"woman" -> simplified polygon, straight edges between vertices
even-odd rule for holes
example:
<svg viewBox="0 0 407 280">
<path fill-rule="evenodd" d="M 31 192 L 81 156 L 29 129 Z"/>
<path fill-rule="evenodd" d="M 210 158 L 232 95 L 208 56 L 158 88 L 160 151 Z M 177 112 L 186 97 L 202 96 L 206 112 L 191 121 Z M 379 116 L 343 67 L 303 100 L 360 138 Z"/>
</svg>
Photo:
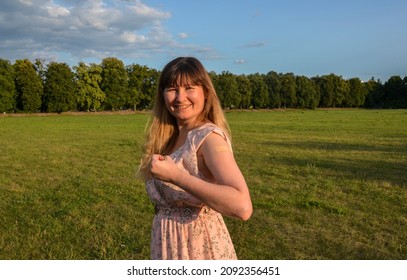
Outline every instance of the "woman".
<svg viewBox="0 0 407 280">
<path fill-rule="evenodd" d="M 150 122 L 144 156 L 140 168 L 146 182 L 146 190 L 156 209 L 152 228 L 151 259 L 237 259 L 231 239 L 221 214 L 246 220 L 252 215 L 252 203 L 246 182 L 234 158 L 231 147 L 228 125 L 208 73 L 196 58 L 188 57 L 180 57 L 168 63 L 164 68 L 159 79 L 158 89 L 153 110 L 153 116 Z"/>
</svg>

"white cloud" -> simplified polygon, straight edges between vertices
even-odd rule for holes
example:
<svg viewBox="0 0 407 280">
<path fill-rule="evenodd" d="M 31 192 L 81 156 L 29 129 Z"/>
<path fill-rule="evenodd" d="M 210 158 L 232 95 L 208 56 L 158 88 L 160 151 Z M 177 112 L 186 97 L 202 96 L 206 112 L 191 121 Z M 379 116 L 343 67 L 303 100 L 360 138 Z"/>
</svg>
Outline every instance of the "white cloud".
<svg viewBox="0 0 407 280">
<path fill-rule="evenodd" d="M 264 42 L 251 42 L 251 43 L 241 46 L 241 48 L 258 48 L 266 46 L 266 43 Z"/>
<path fill-rule="evenodd" d="M 181 33 L 174 36 L 167 31 L 163 22 L 171 17 L 170 13 L 148 5 L 139 0 L 128 1 L 118 0 L 85 0 L 81 1 L 71 0 L 1 0 L 0 5 L 0 32 L 2 39 L 0 46 L 0 58 L 12 60 L 27 58 L 34 60 L 39 56 L 50 58 L 64 57 L 69 56 L 74 63 L 84 59 L 102 58 L 108 56 L 114 56 L 122 59 L 154 56 L 158 53 L 166 53 L 170 55 L 187 52 L 194 53 L 208 50 L 198 46 L 183 44 L 177 41 L 187 37 L 187 33 Z"/>
<path fill-rule="evenodd" d="M 19 0 L 17 1 L 25 5 L 30 5 L 28 6 L 32 5 L 32 1 L 30 0 Z"/>
<path fill-rule="evenodd" d="M 51 5 L 44 8 L 48 11 L 48 14 L 52 17 L 66 16 L 70 14 L 70 12 L 67 8 L 59 6 Z"/>
<path fill-rule="evenodd" d="M 185 39 L 189 37 L 190 36 L 186 33 L 180 32 L 182 33 L 178 33 L 178 37 L 181 39 Z"/>
<path fill-rule="evenodd" d="M 234 62 L 234 64 L 245 64 L 246 63 L 245 59 L 236 59 Z"/>
<path fill-rule="evenodd" d="M 133 43 L 140 42 L 138 43 L 144 42 L 146 41 L 146 37 L 142 35 L 138 35 L 132 32 L 124 31 L 120 36 L 121 39 L 125 42 L 129 43 Z"/>
<path fill-rule="evenodd" d="M 134 14 L 143 15 L 144 15 L 148 17 L 155 17 L 160 18 L 163 16 L 168 16 L 168 13 L 162 12 L 158 10 L 148 6 L 138 0 L 136 0 L 133 6 L 128 7 L 136 13 Z"/>
</svg>

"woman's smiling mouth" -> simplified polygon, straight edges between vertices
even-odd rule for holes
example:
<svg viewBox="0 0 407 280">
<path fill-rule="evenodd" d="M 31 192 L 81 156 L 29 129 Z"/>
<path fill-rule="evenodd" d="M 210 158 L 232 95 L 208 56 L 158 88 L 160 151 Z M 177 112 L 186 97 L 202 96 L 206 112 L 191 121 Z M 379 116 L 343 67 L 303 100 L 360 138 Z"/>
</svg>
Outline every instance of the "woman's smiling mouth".
<svg viewBox="0 0 407 280">
<path fill-rule="evenodd" d="M 187 104 L 189 105 L 174 105 L 172 106 L 176 109 L 183 110 L 188 108 L 193 105 L 191 104 Z"/>
</svg>

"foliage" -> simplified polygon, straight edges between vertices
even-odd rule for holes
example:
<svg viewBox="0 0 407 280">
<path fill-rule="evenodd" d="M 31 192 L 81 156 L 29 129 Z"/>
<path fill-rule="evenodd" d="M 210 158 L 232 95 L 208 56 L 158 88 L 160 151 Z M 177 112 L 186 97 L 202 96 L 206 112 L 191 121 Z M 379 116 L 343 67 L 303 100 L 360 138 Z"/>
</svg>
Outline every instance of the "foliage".
<svg viewBox="0 0 407 280">
<path fill-rule="evenodd" d="M 282 102 L 282 106 L 285 108 L 296 108 L 297 102 L 297 97 L 296 90 L 297 92 L 296 84 L 296 80 L 294 74 L 290 73 L 288 73 L 281 76 L 281 89 L 280 93 Z"/>
<path fill-rule="evenodd" d="M 398 76 L 393 76 L 383 85 L 383 99 L 384 107 L 389 108 L 405 108 L 407 105 L 407 76 L 402 79 Z"/>
<path fill-rule="evenodd" d="M 15 85 L 17 93 L 17 109 L 26 112 L 36 112 L 40 110 L 42 105 L 43 86 L 42 81 L 38 74 L 37 75 L 34 65 L 27 59 L 22 60 L 16 60 L 14 65 L 15 77 Z"/>
<path fill-rule="evenodd" d="M 139 109 L 146 109 L 150 108 L 153 99 L 156 93 L 157 89 L 157 83 L 159 74 L 156 70 L 150 69 L 146 66 L 142 66 L 135 64 L 133 64 L 126 67 L 126 69 L 129 81 L 128 88 L 129 86 L 129 92 L 128 107 L 135 110 Z"/>
<path fill-rule="evenodd" d="M 333 103 L 334 101 L 333 107 L 342 107 L 342 105 L 345 99 L 345 96 L 349 94 L 349 85 L 346 80 L 342 79 L 342 77 L 334 75 L 330 75 L 331 79 L 333 80 L 334 90 Z"/>
<path fill-rule="evenodd" d="M 347 108 L 356 107 L 360 107 L 364 105 L 365 103 L 366 96 L 368 92 L 367 87 L 362 84 L 359 78 L 353 78 L 348 80 L 349 86 L 349 90 L 347 94 L 344 99 L 344 103 L 343 101 L 344 106 L 342 107 L 349 107 Z"/>
<path fill-rule="evenodd" d="M 81 110 L 90 111 L 90 110 L 95 111 L 99 110 L 106 96 L 104 92 L 100 89 L 100 83 L 102 79 L 102 66 L 95 64 L 86 65 L 84 62 L 80 62 L 77 66 L 74 67 L 76 80 L 76 100 L 78 105 Z"/>
<path fill-rule="evenodd" d="M 250 80 L 246 75 L 239 75 L 235 77 L 237 78 L 236 79 L 238 91 L 240 95 L 240 104 L 238 107 L 242 109 L 249 109 L 251 106 L 251 101 L 253 92 L 252 91 Z"/>
<path fill-rule="evenodd" d="M 241 100 L 241 95 L 239 94 L 239 90 L 235 75 L 229 72 L 224 71 L 217 78 L 216 89 L 223 107 L 224 108 L 236 108 L 240 106 Z"/>
<path fill-rule="evenodd" d="M 13 68 L 9 61 L 0 59 L 0 113 L 5 112 L 13 112 L 15 108 L 16 102 L 16 97 Z"/>
<path fill-rule="evenodd" d="M 367 91 L 367 95 L 366 97 L 364 106 L 371 108 L 378 107 L 383 107 L 383 94 L 384 96 L 383 89 L 383 85 L 380 83 L 375 81 L 374 79 L 370 79 L 369 81 L 364 84 Z"/>
<path fill-rule="evenodd" d="M 297 76 L 296 79 L 296 101 L 297 103 L 296 108 L 302 108 L 315 109 L 317 106 L 319 102 L 319 93 L 316 86 L 314 81 L 307 78 L 308 77 L 302 76 Z"/>
<path fill-rule="evenodd" d="M 59 113 L 74 110 L 76 106 L 75 93 L 75 89 L 76 85 L 74 79 L 74 74 L 69 66 L 65 63 L 51 62 L 48 67 L 45 77 L 43 103 L 46 112 L 57 112 Z"/>
<path fill-rule="evenodd" d="M 101 89 L 106 95 L 104 102 L 104 107 L 109 110 L 114 110 L 123 109 L 128 101 L 128 79 L 126 70 L 122 61 L 118 59 L 113 57 L 109 57 L 102 60 L 101 67 L 102 65 L 102 74 Z"/>
<path fill-rule="evenodd" d="M 34 66 L 38 75 L 42 81 L 45 81 L 47 72 L 47 66 L 44 59 L 36 59 L 34 63 Z M 50 63 L 52 63 L 51 61 Z"/>
<path fill-rule="evenodd" d="M 279 76 L 276 72 L 272 71 L 270 71 L 264 78 L 265 82 L 267 86 L 268 90 L 269 108 L 280 108 L 281 106 L 281 94 L 280 96 L 281 88 L 281 83 L 279 77 Z"/>
<path fill-rule="evenodd" d="M 7 112 L 21 111 L 26 112 L 47 111 L 51 112 L 71 110 L 75 108 L 81 111 L 120 110 L 146 110 L 151 109 L 154 97 L 157 91 L 157 82 L 159 78 L 160 71 L 144 66 L 133 64 L 125 66 L 121 60 L 113 57 L 102 59 L 101 65 L 93 63 L 88 65 L 82 62 L 73 67 L 74 75 L 74 85 L 76 89 L 74 103 L 70 91 L 63 88 L 71 88 L 71 73 L 66 64 L 62 63 L 56 65 L 64 65 L 65 76 L 61 72 L 60 81 L 57 77 L 51 84 L 49 77 L 56 76 L 55 66 L 50 67 L 54 62 L 45 65 L 43 60 L 37 59 L 34 65 L 28 60 L 17 60 L 10 71 L 0 72 L 0 111 Z M 318 108 L 407 108 L 407 77 L 393 76 L 383 84 L 373 78 L 365 83 L 358 78 L 345 79 L 341 76 L 333 74 L 313 77 L 299 76 L 292 73 L 279 73 L 272 71 L 265 74 L 236 75 L 227 71 L 218 74 L 213 71 L 209 73 L 223 108 L 234 109 L 297 108 L 313 109 Z M 8 61 L 1 60 L 4 69 L 11 65 Z M 56 100 L 52 101 L 48 99 L 54 95 L 60 96 Z M 65 96 L 67 104 L 61 104 L 65 101 L 61 96 Z M 47 89 L 42 88 L 47 82 Z M 49 107 L 48 103 L 53 104 L 53 108 Z M 12 76 L 13 84 L 11 84 L 10 75 Z M 45 93 L 44 99 L 40 97 Z"/>
<path fill-rule="evenodd" d="M 314 77 L 313 79 L 318 86 L 320 94 L 320 107 L 326 108 L 333 107 L 334 107 L 334 87 L 333 82 L 330 76 L 325 75 L 325 76 L 318 77 Z"/>
<path fill-rule="evenodd" d="M 142 91 L 144 94 L 144 96 L 147 96 L 147 99 L 144 99 L 145 105 L 144 103 L 142 108 L 151 108 L 152 106 L 152 102 L 154 98 L 158 91 L 158 83 L 160 72 L 154 69 L 149 69 L 148 72 L 149 74 L 147 79 L 144 79 L 142 86 Z M 152 100 L 148 103 L 147 102 L 148 100 Z"/>
<path fill-rule="evenodd" d="M 268 101 L 268 90 L 267 85 L 264 80 L 262 76 L 260 74 L 256 73 L 248 76 L 251 85 L 252 91 L 252 104 L 253 108 L 266 108 L 269 102 Z"/>
</svg>

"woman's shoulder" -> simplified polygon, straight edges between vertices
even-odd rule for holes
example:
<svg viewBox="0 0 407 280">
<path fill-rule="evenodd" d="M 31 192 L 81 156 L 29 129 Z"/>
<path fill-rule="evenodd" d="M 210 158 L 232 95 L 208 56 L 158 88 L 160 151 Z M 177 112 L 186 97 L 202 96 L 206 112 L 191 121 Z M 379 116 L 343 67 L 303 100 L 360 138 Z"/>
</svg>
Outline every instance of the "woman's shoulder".
<svg viewBox="0 0 407 280">
<path fill-rule="evenodd" d="M 230 142 L 226 133 L 219 127 L 213 123 L 209 122 L 207 122 L 191 131 L 192 132 L 189 136 L 191 144 L 192 147 L 197 150 L 201 145 L 207 137 L 213 133 L 215 133 L 221 136 L 229 143 L 231 143 Z"/>
<path fill-rule="evenodd" d="M 203 130 L 207 130 L 220 129 L 217 125 L 211 122 L 206 122 L 196 128 L 199 131 Z"/>
<path fill-rule="evenodd" d="M 220 134 L 225 134 L 223 130 L 218 126 L 213 123 L 209 122 L 207 122 L 197 127 L 190 132 L 191 135 L 189 136 L 193 139 L 199 139 L 203 137 L 205 138 L 210 134 L 213 132 Z"/>
</svg>

